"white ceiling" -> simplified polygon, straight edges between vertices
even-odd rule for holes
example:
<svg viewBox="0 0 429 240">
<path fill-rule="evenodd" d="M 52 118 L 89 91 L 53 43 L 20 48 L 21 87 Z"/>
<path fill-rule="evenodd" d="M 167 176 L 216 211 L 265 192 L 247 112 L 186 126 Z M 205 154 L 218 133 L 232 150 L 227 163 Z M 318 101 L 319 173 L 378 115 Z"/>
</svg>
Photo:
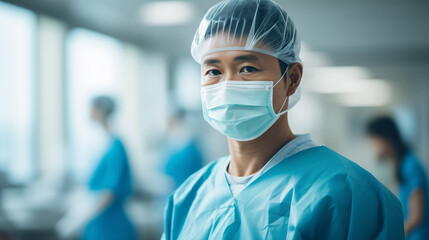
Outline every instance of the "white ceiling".
<svg viewBox="0 0 429 240">
<path fill-rule="evenodd" d="M 421 0 L 376 0 L 343 1 L 333 0 L 308 0 L 304 1 L 278 0 L 287 10 L 296 24 L 303 40 L 312 50 L 323 52 L 331 56 L 335 65 L 390 66 L 395 65 L 425 65 L 429 63 L 429 1 Z M 200 19 L 208 8 L 218 1 L 214 0 L 187 0 L 193 3 L 198 11 L 193 22 L 185 26 L 163 27 L 146 26 L 139 21 L 138 8 L 148 0 L 125 0 L 119 1 L 105 0 L 6 0 L 8 2 L 59 18 L 69 23 L 73 27 L 83 27 L 99 31 L 142 46 L 153 51 L 160 51 L 174 58 L 189 54 L 189 48 L 196 28 Z"/>
</svg>

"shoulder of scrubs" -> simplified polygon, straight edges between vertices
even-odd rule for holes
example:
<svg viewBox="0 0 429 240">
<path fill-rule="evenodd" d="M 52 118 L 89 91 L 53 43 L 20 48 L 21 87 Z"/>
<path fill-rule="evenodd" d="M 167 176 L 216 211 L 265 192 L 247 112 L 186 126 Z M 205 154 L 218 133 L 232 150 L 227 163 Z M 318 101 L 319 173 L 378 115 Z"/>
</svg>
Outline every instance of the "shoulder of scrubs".
<svg viewBox="0 0 429 240">
<path fill-rule="evenodd" d="M 400 173 L 404 183 L 411 191 L 411 192 L 415 190 L 416 188 L 420 188 L 425 189 L 427 184 L 427 181 L 425 173 L 422 166 L 421 166 L 419 162 L 413 155 L 409 154 L 405 156 L 401 165 Z"/>
<path fill-rule="evenodd" d="M 211 162 L 194 173 L 187 178 L 170 196 L 170 198 L 174 198 L 176 200 L 174 201 L 179 201 L 187 195 L 194 191 L 194 190 L 198 190 L 198 187 L 205 183 L 205 180 L 207 180 L 213 172 L 213 170 L 217 165 L 225 162 L 226 158 L 227 157 L 223 157 L 218 159 Z"/>
<path fill-rule="evenodd" d="M 316 181 L 315 186 L 318 190 L 318 194 L 328 196 L 320 199 L 321 207 L 330 208 L 332 216 L 343 216 L 336 220 L 344 220 L 349 219 L 349 222 L 343 222 L 340 224 L 347 228 L 348 235 L 347 239 L 403 239 L 404 234 L 403 227 L 402 207 L 397 197 L 393 194 L 373 176 L 368 172 L 355 163 L 325 147 L 321 147 L 323 153 L 319 153 L 313 161 L 322 161 L 318 164 L 319 169 L 315 170 L 315 174 L 326 175 L 325 180 Z M 332 197 L 331 204 L 326 205 L 322 204 Z M 322 223 L 325 216 L 316 215 Z M 336 224 L 335 220 L 332 224 Z"/>
<path fill-rule="evenodd" d="M 198 193 L 198 191 L 203 184 L 207 183 L 206 181 L 213 173 L 215 167 L 222 162 L 224 163 L 226 161 L 226 157 L 224 157 L 211 162 L 187 178 L 170 196 L 168 200 L 167 204 L 165 208 L 164 225 L 164 231 L 162 239 L 171 239 L 171 229 L 174 220 L 174 225 L 179 225 L 185 222 L 180 223 L 176 220 L 179 216 L 181 219 L 188 214 L 188 206 L 192 205 L 193 200 Z M 175 212 L 173 217 L 173 208 L 175 208 Z"/>
<path fill-rule="evenodd" d="M 115 196 L 126 196 L 132 193 L 131 178 L 131 173 L 129 167 L 128 159 L 125 148 L 122 142 L 119 138 L 113 138 L 111 146 L 107 152 L 104 156 L 91 179 L 90 184 L 90 190 L 108 190 L 112 191 Z"/>
<path fill-rule="evenodd" d="M 273 178 L 274 183 L 268 186 L 264 186 L 251 193 L 244 191 L 237 196 L 238 200 L 252 198 L 251 202 L 258 202 L 269 201 L 269 211 L 277 214 L 286 212 L 281 208 L 288 205 L 290 209 L 289 224 L 295 228 L 292 235 L 300 236 L 304 239 L 314 239 L 316 235 L 323 239 L 403 239 L 403 221 L 401 204 L 397 198 L 368 172 L 353 162 L 326 147 L 322 146 L 302 151 L 279 163 L 257 179 L 252 184 L 258 184 Z M 250 196 L 261 191 L 257 197 Z"/>
</svg>

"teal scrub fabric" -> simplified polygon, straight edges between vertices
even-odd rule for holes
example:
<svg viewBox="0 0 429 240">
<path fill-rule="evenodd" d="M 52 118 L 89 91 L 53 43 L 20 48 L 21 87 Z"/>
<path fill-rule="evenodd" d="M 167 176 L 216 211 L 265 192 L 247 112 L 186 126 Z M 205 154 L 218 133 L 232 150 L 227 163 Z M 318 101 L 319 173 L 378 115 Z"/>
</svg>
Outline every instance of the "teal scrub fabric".
<svg viewBox="0 0 429 240">
<path fill-rule="evenodd" d="M 206 166 L 186 180 L 170 197 L 166 208 L 164 232 L 163 238 L 168 239 L 297 239 L 347 239 L 352 240 L 375 239 L 404 240 L 402 208 L 399 200 L 370 174 L 354 163 L 325 147 L 321 146 L 305 150 L 283 160 L 251 183 L 234 198 L 232 195 L 225 176 L 224 169 L 226 158 L 222 158 Z"/>
<path fill-rule="evenodd" d="M 418 189 L 422 190 L 424 194 L 425 202 L 426 206 L 424 210 L 424 219 L 422 224 L 407 235 L 407 240 L 429 240 L 429 205 L 428 184 L 426 175 L 422 167 L 416 158 L 411 154 L 407 154 L 403 159 L 400 165 L 400 174 L 402 181 L 400 185 L 400 189 L 399 193 L 401 202 L 403 207 L 404 219 L 405 221 L 408 216 L 408 202 L 411 195 L 414 191 Z"/>
<path fill-rule="evenodd" d="M 93 219 L 88 224 L 84 232 L 83 239 L 88 240 L 133 240 L 137 239 L 135 229 L 127 216 L 124 209 L 124 203 L 127 197 L 132 194 L 131 174 L 127 156 L 125 149 L 121 141 L 117 138 L 115 138 L 112 143 L 111 147 L 101 160 L 89 182 L 89 187 L 91 191 L 110 190 L 114 195 L 113 202 Z"/>
<path fill-rule="evenodd" d="M 181 148 L 168 147 L 167 146 L 165 150 L 166 154 L 167 162 L 164 169 L 166 174 L 172 178 L 175 182 L 175 186 L 179 186 L 191 175 L 198 170 L 203 166 L 203 161 L 201 153 L 195 141 L 191 141 Z"/>
</svg>

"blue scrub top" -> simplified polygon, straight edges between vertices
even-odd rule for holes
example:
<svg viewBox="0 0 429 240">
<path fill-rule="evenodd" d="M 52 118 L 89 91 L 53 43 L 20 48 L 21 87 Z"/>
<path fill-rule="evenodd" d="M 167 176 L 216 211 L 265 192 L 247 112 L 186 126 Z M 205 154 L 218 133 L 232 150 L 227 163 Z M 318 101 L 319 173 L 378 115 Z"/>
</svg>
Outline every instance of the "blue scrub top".
<svg viewBox="0 0 429 240">
<path fill-rule="evenodd" d="M 122 143 L 118 138 L 114 138 L 109 149 L 101 160 L 89 182 L 89 187 L 90 191 L 109 190 L 114 194 L 114 198 L 110 205 L 89 222 L 84 232 L 83 239 L 86 240 L 133 240 L 137 239 L 135 229 L 127 216 L 124 209 L 124 203 L 127 197 L 132 194 L 132 182 L 131 173 L 126 152 Z"/>
<path fill-rule="evenodd" d="M 209 164 L 188 178 L 170 197 L 166 208 L 164 232 L 163 238 L 168 239 L 333 239 L 347 239 L 351 240 L 374 239 L 399 240 L 404 239 L 402 208 L 399 200 L 370 174 L 354 163 L 325 147 L 321 146 L 304 150 L 281 161 L 248 185 L 234 198 L 230 190 L 225 174 L 224 167 L 228 157 L 222 158 Z"/>
<path fill-rule="evenodd" d="M 429 205 L 428 184 L 426 175 L 422 167 L 416 158 L 416 157 L 411 154 L 407 154 L 403 159 L 400 165 L 400 174 L 402 181 L 400 185 L 400 189 L 399 193 L 403 208 L 404 220 L 406 220 L 408 215 L 408 202 L 411 195 L 415 190 L 420 189 L 423 191 L 425 200 L 425 210 L 423 223 L 420 226 L 410 233 L 408 235 L 406 239 L 409 240 L 429 240 Z"/>
<path fill-rule="evenodd" d="M 165 168 L 165 173 L 171 177 L 174 181 L 177 187 L 181 185 L 187 178 L 201 168 L 203 164 L 202 156 L 195 141 L 191 141 L 181 148 L 177 149 L 171 147 L 167 148 L 167 162 Z"/>
</svg>

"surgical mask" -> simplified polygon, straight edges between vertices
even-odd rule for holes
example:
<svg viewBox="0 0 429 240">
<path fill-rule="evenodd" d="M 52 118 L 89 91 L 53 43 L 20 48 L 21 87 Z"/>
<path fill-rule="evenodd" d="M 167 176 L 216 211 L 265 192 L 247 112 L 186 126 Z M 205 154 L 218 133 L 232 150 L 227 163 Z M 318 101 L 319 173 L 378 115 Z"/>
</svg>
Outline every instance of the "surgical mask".
<svg viewBox="0 0 429 240">
<path fill-rule="evenodd" d="M 300 86 L 289 100 L 288 108 L 282 111 L 289 97 L 286 97 L 281 108 L 277 114 L 273 107 L 273 89 L 283 78 L 287 70 L 282 77 L 273 85 L 273 81 L 231 81 L 229 80 L 212 85 L 201 87 L 202 104 L 204 119 L 215 129 L 225 135 L 233 139 L 241 141 L 249 141 L 257 138 L 267 131 L 280 117 L 296 105 L 300 98 L 301 92 Z"/>
</svg>

